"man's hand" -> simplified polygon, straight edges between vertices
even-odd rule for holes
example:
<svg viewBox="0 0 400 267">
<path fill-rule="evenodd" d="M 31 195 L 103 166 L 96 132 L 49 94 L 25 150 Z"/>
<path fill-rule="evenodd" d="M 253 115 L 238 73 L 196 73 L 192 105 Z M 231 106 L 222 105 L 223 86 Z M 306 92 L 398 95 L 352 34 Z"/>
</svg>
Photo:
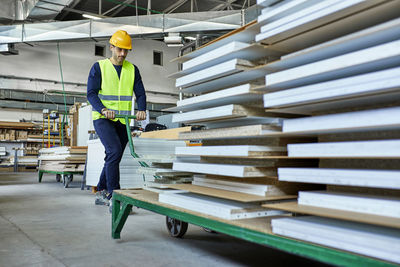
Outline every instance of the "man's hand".
<svg viewBox="0 0 400 267">
<path fill-rule="evenodd" d="M 103 108 L 101 112 L 106 118 L 111 120 L 115 118 L 115 112 L 111 110 L 106 109 L 108 108 Z"/>
<path fill-rule="evenodd" d="M 136 114 L 136 120 L 141 121 L 146 119 L 146 111 L 138 111 Z"/>
</svg>

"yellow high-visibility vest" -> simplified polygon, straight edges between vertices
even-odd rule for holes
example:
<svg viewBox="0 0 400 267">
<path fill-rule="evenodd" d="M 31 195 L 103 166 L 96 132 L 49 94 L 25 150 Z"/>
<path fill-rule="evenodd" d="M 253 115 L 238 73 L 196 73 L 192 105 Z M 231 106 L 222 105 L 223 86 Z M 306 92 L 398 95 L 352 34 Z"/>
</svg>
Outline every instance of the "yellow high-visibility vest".
<svg viewBox="0 0 400 267">
<path fill-rule="evenodd" d="M 123 63 L 120 77 L 109 59 L 106 59 L 98 61 L 100 67 L 102 80 L 101 84 L 101 88 L 98 95 L 102 103 L 107 109 L 115 111 L 115 114 L 126 115 L 131 115 L 131 111 L 133 94 L 133 88 L 135 76 L 135 68 L 133 64 L 125 60 Z M 93 121 L 105 117 L 97 111 L 93 111 L 92 115 Z M 125 119 L 114 119 L 113 121 L 119 121 L 125 125 Z"/>
</svg>

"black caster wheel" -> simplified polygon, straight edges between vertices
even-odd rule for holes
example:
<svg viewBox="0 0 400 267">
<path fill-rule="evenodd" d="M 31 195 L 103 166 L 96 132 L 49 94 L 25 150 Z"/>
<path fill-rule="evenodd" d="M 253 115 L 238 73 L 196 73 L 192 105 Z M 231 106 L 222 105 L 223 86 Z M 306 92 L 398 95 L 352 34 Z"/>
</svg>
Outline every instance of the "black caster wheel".
<svg viewBox="0 0 400 267">
<path fill-rule="evenodd" d="M 60 182 L 61 180 L 61 174 L 56 174 L 56 182 Z"/>
<path fill-rule="evenodd" d="M 184 236 L 184 235 L 187 231 L 188 227 L 188 223 L 166 216 L 166 224 L 169 234 L 173 237 L 180 238 Z"/>
<path fill-rule="evenodd" d="M 65 175 L 64 178 L 64 187 L 67 188 L 68 188 L 69 184 L 73 181 L 73 175 L 71 174 L 67 175 Z"/>
</svg>

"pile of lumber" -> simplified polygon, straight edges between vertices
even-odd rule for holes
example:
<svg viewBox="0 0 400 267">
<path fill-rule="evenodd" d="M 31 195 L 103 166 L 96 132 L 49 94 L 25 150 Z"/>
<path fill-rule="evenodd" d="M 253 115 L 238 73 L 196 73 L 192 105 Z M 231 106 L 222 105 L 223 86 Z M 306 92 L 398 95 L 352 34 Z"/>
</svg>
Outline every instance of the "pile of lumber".
<svg viewBox="0 0 400 267">
<path fill-rule="evenodd" d="M 77 172 L 84 172 L 87 151 L 87 147 L 82 146 L 76 147 L 65 147 L 42 148 L 39 152 L 39 158 L 40 162 L 39 166 L 39 170 L 52 171 L 66 172 L 70 171 Z"/>
<path fill-rule="evenodd" d="M 400 204 L 400 115 L 399 102 L 400 30 L 399 1 L 339 1 L 283 1 L 257 0 L 263 9 L 258 21 L 195 51 L 176 59 L 184 68 L 171 76 L 182 93 L 192 96 L 176 102 L 178 106 L 169 110 L 182 112 L 173 116 L 173 122 L 206 126 L 205 130 L 179 133 L 182 140 L 202 140 L 203 147 L 181 147 L 176 149 L 177 158 L 173 165 L 173 170 L 197 173 L 192 185 L 174 185 L 170 187 L 191 192 L 183 197 L 160 196 L 161 202 L 203 213 L 207 206 L 199 195 L 207 196 L 207 201 L 217 202 L 227 199 L 240 203 L 251 202 L 265 209 L 313 215 L 302 218 L 272 219 L 272 231 L 277 234 L 357 253 L 392 262 L 400 263 L 396 249 L 389 244 L 400 244 L 399 208 Z M 375 242 L 382 244 L 369 249 L 368 245 Z M 232 214 L 237 206 L 233 205 L 231 210 Z"/>
</svg>

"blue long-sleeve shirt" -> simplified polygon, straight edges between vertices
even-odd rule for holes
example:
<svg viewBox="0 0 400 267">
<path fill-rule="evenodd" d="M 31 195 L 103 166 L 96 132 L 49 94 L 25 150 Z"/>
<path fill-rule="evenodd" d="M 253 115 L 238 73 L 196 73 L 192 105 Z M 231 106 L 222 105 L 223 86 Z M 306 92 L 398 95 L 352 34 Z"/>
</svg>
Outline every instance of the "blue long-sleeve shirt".
<svg viewBox="0 0 400 267">
<path fill-rule="evenodd" d="M 98 94 L 101 88 L 101 84 L 102 80 L 100 66 L 97 61 L 92 67 L 89 73 L 87 85 L 87 98 L 90 103 L 93 107 L 93 109 L 101 113 L 101 110 L 105 107 L 98 96 Z M 135 72 L 134 91 L 139 112 L 140 111 L 146 111 L 146 95 L 139 70 L 135 65 Z M 122 66 L 117 65 L 113 65 L 118 73 L 118 77 L 120 77 Z"/>
</svg>

